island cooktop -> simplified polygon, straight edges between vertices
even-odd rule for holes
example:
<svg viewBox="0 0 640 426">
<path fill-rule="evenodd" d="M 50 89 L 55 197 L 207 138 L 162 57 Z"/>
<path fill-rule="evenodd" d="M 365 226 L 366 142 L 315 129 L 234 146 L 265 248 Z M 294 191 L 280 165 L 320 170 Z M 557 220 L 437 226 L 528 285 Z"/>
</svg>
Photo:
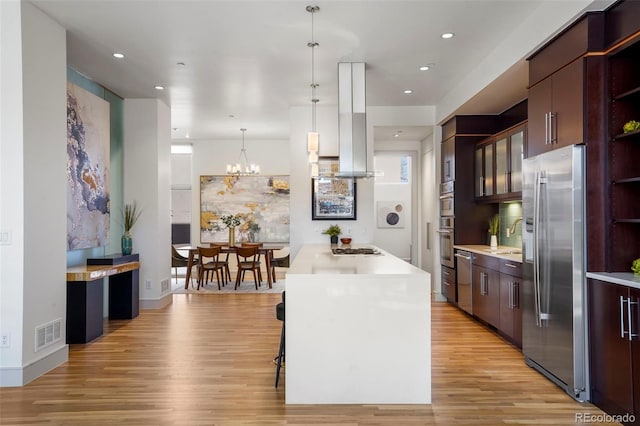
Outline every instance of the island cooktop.
<svg viewBox="0 0 640 426">
<path fill-rule="evenodd" d="M 364 247 L 358 248 L 332 248 L 332 255 L 380 255 L 380 252 L 372 248 Z"/>
</svg>

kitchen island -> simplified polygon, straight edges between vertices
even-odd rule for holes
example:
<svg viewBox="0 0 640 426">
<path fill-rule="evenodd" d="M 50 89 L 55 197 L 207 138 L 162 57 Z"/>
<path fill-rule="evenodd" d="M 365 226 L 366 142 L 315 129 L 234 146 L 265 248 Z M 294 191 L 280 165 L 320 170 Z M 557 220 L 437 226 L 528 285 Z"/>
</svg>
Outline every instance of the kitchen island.
<svg viewBox="0 0 640 426">
<path fill-rule="evenodd" d="M 333 254 L 328 244 L 304 245 L 295 258 L 286 276 L 286 404 L 431 404 L 431 289 L 430 274 L 376 247 L 366 246 L 374 248 L 378 254 L 357 255 Z"/>
</svg>

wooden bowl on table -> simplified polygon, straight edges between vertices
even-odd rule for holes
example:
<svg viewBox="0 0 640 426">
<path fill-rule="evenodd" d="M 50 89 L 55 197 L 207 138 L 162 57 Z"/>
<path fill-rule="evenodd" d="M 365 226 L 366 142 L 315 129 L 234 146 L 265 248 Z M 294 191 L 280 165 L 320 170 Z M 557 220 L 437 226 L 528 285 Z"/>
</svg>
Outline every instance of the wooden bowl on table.
<svg viewBox="0 0 640 426">
<path fill-rule="evenodd" d="M 341 243 L 344 245 L 349 245 L 351 243 L 352 239 L 353 238 L 349 238 L 345 237 L 346 238 L 340 238 Z"/>
</svg>

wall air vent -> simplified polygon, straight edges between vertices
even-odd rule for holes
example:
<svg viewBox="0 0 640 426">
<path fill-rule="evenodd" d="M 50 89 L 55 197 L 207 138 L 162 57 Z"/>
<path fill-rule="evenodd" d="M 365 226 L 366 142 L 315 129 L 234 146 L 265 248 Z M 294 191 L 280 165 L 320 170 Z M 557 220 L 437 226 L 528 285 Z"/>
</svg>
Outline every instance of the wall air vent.
<svg viewBox="0 0 640 426">
<path fill-rule="evenodd" d="M 57 319 L 50 322 L 36 327 L 35 330 L 35 351 L 39 351 L 39 350 L 48 346 L 60 340 L 61 338 L 61 319 Z"/>
</svg>

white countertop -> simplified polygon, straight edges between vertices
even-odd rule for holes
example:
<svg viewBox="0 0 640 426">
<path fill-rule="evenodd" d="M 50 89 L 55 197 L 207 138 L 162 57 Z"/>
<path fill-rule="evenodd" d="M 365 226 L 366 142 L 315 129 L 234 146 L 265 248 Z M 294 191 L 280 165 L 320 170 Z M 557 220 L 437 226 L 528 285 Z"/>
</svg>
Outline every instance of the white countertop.
<svg viewBox="0 0 640 426">
<path fill-rule="evenodd" d="M 454 245 L 454 249 L 466 250 L 474 253 L 481 254 L 498 258 L 517 262 L 522 264 L 522 258 L 521 249 L 513 247 L 507 246 L 500 246 L 493 248 L 487 245 Z M 511 251 L 518 251 L 521 253 L 507 253 Z"/>
<path fill-rule="evenodd" d="M 587 272 L 586 274 L 587 278 L 590 278 L 612 283 L 626 286 L 638 289 L 640 289 L 640 276 L 634 274 L 630 272 Z"/>
<path fill-rule="evenodd" d="M 303 246 L 294 259 L 286 275 L 326 275 L 347 274 L 370 275 L 394 275 L 425 274 L 428 273 L 394 256 L 375 246 L 368 244 L 352 245 L 351 248 L 366 247 L 373 248 L 381 253 L 376 255 L 334 255 L 331 251 L 331 246 L 327 244 L 311 244 Z"/>
<path fill-rule="evenodd" d="M 286 373 L 285 404 L 431 404 L 431 289 L 430 274 L 376 247 L 364 244 L 356 247 L 370 247 L 381 251 L 381 255 L 332 255 L 330 244 L 312 244 L 301 247 L 286 275 Z"/>
</svg>

